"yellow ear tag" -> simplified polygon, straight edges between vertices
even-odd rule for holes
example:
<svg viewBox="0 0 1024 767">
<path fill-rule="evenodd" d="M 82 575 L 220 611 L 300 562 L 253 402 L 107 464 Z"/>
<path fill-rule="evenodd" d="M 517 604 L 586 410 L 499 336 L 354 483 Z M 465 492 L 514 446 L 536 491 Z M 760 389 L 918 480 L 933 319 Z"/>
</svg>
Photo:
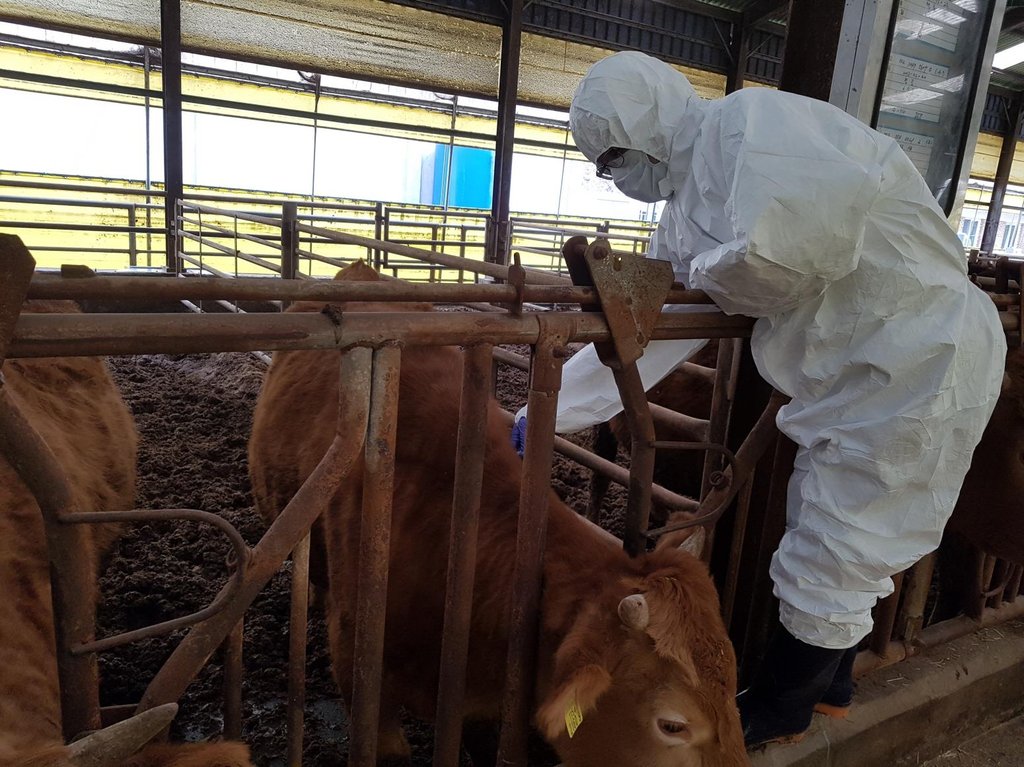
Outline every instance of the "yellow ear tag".
<svg viewBox="0 0 1024 767">
<path fill-rule="evenodd" d="M 572 702 L 567 708 L 565 714 L 565 721 L 568 734 L 572 739 L 583 720 L 583 713 L 574 697 Z"/>
</svg>

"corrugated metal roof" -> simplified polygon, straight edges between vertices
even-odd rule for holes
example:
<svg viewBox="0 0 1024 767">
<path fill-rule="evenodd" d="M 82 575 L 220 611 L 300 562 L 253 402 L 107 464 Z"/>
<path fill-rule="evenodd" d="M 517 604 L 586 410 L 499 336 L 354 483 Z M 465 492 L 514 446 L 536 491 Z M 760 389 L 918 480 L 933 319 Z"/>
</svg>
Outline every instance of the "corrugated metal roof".
<svg viewBox="0 0 1024 767">
<path fill-rule="evenodd" d="M 673 63 L 715 73 L 725 74 L 731 69 L 732 55 L 729 47 L 736 25 L 743 22 L 745 11 L 759 15 L 769 12 L 754 31 L 759 43 L 752 46 L 745 73 L 746 79 L 771 84 L 777 83 L 781 74 L 781 55 L 788 4 L 782 0 L 712 0 L 708 2 L 693 0 L 530 0 L 524 7 L 523 29 L 539 35 L 612 49 L 641 50 Z M 503 0 L 387 0 L 395 4 L 500 25 L 507 15 Z"/>
</svg>

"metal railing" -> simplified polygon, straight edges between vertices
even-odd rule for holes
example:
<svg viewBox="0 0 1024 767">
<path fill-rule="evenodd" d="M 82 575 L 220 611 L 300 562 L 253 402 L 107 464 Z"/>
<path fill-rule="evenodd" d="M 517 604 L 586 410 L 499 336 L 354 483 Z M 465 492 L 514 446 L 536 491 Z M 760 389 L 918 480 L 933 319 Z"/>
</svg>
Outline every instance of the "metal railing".
<svg viewBox="0 0 1024 767">
<path fill-rule="evenodd" d="M 190 189 L 178 210 L 179 264 L 166 265 L 163 190 L 125 185 L 81 184 L 1 177 L 0 189 L 10 193 L 0 195 L 0 229 L 20 235 L 45 266 L 54 266 L 56 257 L 106 269 L 141 267 L 200 269 L 206 273 L 236 276 L 281 273 L 280 226 L 268 221 L 282 218 L 284 206 L 294 206 L 297 220 L 304 225 L 343 230 L 366 237 L 475 260 L 484 260 L 490 214 L 482 211 L 397 203 L 296 199 L 248 194 L 214 194 Z M 527 266 L 561 273 L 560 250 L 566 239 L 580 232 L 591 236 L 603 231 L 618 251 L 639 252 L 644 249 L 653 226 L 643 222 L 623 222 L 530 214 L 511 217 L 511 243 Z M 299 272 L 309 276 L 329 276 L 334 267 L 360 257 L 392 276 L 419 281 L 456 280 L 466 278 L 377 247 L 364 252 L 359 247 L 328 241 L 305 232 L 297 244 Z"/>
<path fill-rule="evenodd" d="M 527 283 L 511 268 L 500 284 L 349 283 L 336 281 L 247 279 L 36 276 L 26 290 L 30 297 L 93 299 L 253 299 L 349 301 L 358 300 L 482 301 L 511 305 L 500 315 L 417 313 L 348 314 L 340 327 L 322 313 L 195 315 L 23 315 L 6 353 L 10 357 L 308 349 L 336 350 L 341 365 L 340 408 L 334 443 L 258 544 L 235 557 L 243 564 L 233 582 L 233 594 L 191 629 L 147 688 L 139 710 L 178 700 L 211 653 L 229 638 L 255 596 L 294 550 L 299 564 L 293 570 L 293 595 L 306 594 L 305 540 L 314 521 L 364 449 L 377 452 L 366 463 L 363 529 L 383 545 L 363 548 L 359 579 L 357 655 L 365 661 L 352 698 L 350 765 L 375 764 L 376 712 L 379 706 L 386 576 L 390 462 L 394 460 L 395 392 L 384 384 L 398 372 L 404 346 L 462 345 L 468 347 L 460 421 L 483 424 L 488 398 L 478 383 L 489 377 L 493 345 L 515 343 L 532 345 L 531 435 L 525 455 L 514 593 L 529 607 L 539 592 L 544 519 L 550 491 L 551 443 L 539 435 L 553 433 L 555 393 L 560 386 L 562 349 L 567 342 L 610 341 L 608 327 L 600 313 L 571 311 L 535 313 L 521 311 L 522 302 L 592 304 L 598 299 L 594 289 L 574 286 L 546 272 L 549 284 Z M 521 703 L 530 697 L 533 669 L 527 662 L 538 611 L 520 609 L 510 637 L 509 676 L 503 731 L 517 734 L 515 742 L 503 747 L 507 764 L 526 765 L 522 741 L 530 725 Z M 663 315 L 652 337 L 738 337 L 749 334 L 751 321 L 710 312 Z M 473 568 L 462 566 L 448 588 L 452 621 L 445 624 L 444 646 L 464 646 L 469 628 L 465 594 L 473 591 Z M 483 453 L 469 437 L 458 445 L 456 498 L 469 509 L 478 504 Z M 438 724 L 451 734 L 462 717 L 457 665 L 465 661 L 463 652 L 446 651 L 440 676 L 452 685 L 439 701 Z M 290 695 L 288 740 L 293 751 L 301 744 L 301 695 Z M 304 658 L 298 650 L 289 659 L 289 679 L 301 686 Z M 228 693 L 226 730 L 237 732 L 237 694 Z M 695 291 L 674 291 L 668 300 L 675 302 L 707 301 Z M 304 601 L 295 601 L 292 630 L 298 634 L 304 620 Z M 452 522 L 462 536 L 473 520 L 457 510 Z M 57 589 L 81 601 L 80 584 L 60 582 Z M 60 647 L 62 681 L 72 648 Z M 721 499 L 710 498 L 696 510 L 718 510 Z M 75 690 L 80 700 L 94 698 L 81 686 Z M 239 669 L 231 667 L 226 675 L 238 684 Z M 473 550 L 458 553 L 465 565 Z M 737 473 L 733 490 L 745 480 Z M 73 536 L 78 525 L 61 530 Z M 455 764 L 441 758 L 438 767 Z M 237 664 L 237 652 L 226 663 Z"/>
</svg>

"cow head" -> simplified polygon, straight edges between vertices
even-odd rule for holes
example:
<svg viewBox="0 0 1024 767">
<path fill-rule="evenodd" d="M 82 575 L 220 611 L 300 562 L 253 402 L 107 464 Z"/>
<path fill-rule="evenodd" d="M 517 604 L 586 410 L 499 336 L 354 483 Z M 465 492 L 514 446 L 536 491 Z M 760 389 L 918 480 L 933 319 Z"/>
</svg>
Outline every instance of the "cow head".
<svg viewBox="0 0 1024 767">
<path fill-rule="evenodd" d="M 621 580 L 584 609 L 557 651 L 551 690 L 537 711 L 537 723 L 568 767 L 591 767 L 602 764 L 624 767 L 730 767 L 748 764 L 735 703 L 736 661 L 719 612 L 717 596 L 704 566 L 691 555 L 673 548 L 656 551 L 640 560 L 641 574 Z"/>
</svg>

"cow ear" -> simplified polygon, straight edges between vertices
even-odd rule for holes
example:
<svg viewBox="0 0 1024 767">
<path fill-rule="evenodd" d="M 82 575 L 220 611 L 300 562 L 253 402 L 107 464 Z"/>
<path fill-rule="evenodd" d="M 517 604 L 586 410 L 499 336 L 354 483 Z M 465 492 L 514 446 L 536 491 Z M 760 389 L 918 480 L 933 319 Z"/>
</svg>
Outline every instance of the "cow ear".
<svg viewBox="0 0 1024 767">
<path fill-rule="evenodd" d="M 597 700 L 611 685 L 611 675 L 602 665 L 589 664 L 575 670 L 566 681 L 558 685 L 538 709 L 537 722 L 540 729 L 549 741 L 556 739 L 568 726 L 567 722 L 577 716 L 577 723 L 596 707 Z"/>
</svg>

